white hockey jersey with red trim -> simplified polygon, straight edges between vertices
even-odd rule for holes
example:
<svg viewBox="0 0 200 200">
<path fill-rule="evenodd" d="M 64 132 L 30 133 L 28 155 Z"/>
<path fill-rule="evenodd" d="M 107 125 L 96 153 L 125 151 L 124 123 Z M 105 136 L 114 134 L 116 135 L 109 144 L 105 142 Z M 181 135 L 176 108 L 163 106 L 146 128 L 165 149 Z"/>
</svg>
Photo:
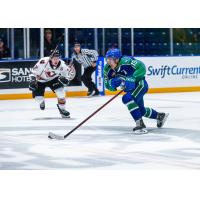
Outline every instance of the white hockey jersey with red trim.
<svg viewBox="0 0 200 200">
<path fill-rule="evenodd" d="M 46 82 L 50 81 L 59 76 L 63 76 L 63 77 L 67 78 L 68 73 L 69 69 L 69 68 L 65 63 L 64 61 L 60 59 L 60 61 L 58 67 L 55 68 L 51 66 L 49 59 L 49 57 L 44 57 L 40 59 L 33 68 L 32 73 L 36 78 L 39 82 Z"/>
</svg>

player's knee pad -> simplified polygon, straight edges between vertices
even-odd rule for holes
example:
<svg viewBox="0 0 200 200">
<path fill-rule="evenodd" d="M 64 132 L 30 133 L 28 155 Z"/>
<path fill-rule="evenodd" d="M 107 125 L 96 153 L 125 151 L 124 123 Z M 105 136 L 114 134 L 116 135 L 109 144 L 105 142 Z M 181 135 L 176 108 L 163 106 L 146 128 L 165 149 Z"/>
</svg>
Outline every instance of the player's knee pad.
<svg viewBox="0 0 200 200">
<path fill-rule="evenodd" d="M 64 99 L 65 97 L 65 93 L 64 88 L 59 88 L 55 90 L 56 95 L 58 99 Z"/>
<path fill-rule="evenodd" d="M 129 102 L 133 100 L 133 95 L 132 97 L 131 93 L 125 93 L 127 94 L 123 95 L 122 100 L 123 104 L 127 104 Z"/>
<path fill-rule="evenodd" d="M 66 103 L 66 102 L 65 98 L 58 98 L 58 104 L 61 104 L 62 105 Z"/>
</svg>

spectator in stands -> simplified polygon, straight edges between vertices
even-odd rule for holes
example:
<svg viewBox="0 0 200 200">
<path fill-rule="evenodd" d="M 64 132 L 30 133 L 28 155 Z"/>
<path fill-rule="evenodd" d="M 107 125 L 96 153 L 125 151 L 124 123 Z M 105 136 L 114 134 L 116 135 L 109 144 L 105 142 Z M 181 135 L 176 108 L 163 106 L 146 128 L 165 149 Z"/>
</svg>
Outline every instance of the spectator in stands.
<svg viewBox="0 0 200 200">
<path fill-rule="evenodd" d="M 47 29 L 45 30 L 44 39 L 44 56 L 49 56 L 52 49 L 56 48 L 54 47 L 56 46 L 54 41 L 53 40 L 53 35 L 51 29 Z"/>
<path fill-rule="evenodd" d="M 8 58 L 11 57 L 10 49 L 7 47 L 3 39 L 4 38 L 0 38 L 0 59 L 4 58 Z"/>
<path fill-rule="evenodd" d="M 174 41 L 179 43 L 183 43 L 186 42 L 187 38 L 186 30 L 182 28 L 174 28 Z"/>
</svg>

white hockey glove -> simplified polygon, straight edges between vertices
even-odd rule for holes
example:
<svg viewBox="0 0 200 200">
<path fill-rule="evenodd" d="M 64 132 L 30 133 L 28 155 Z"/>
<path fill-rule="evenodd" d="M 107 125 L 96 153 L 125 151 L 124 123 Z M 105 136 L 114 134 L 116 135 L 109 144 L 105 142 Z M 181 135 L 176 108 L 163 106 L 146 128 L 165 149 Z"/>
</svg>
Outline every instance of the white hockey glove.
<svg viewBox="0 0 200 200">
<path fill-rule="evenodd" d="M 70 65 L 69 67 L 68 65 L 66 78 L 70 81 L 74 79 L 76 75 L 76 71 L 73 65 Z"/>
</svg>

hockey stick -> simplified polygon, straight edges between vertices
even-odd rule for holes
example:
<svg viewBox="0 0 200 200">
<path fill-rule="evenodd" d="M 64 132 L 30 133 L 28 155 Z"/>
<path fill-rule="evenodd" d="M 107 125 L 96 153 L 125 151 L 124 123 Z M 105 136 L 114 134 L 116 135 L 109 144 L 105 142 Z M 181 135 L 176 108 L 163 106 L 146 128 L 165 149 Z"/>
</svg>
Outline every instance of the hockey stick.
<svg viewBox="0 0 200 200">
<path fill-rule="evenodd" d="M 52 139 L 63 140 L 66 138 L 76 130 L 87 121 L 97 113 L 101 110 L 112 101 L 124 91 L 122 90 L 119 92 L 104 104 L 95 111 L 89 116 L 80 123 L 73 129 L 65 135 L 63 136 L 57 135 L 51 132 L 49 132 L 48 138 Z"/>
</svg>

